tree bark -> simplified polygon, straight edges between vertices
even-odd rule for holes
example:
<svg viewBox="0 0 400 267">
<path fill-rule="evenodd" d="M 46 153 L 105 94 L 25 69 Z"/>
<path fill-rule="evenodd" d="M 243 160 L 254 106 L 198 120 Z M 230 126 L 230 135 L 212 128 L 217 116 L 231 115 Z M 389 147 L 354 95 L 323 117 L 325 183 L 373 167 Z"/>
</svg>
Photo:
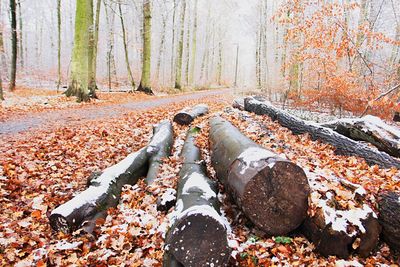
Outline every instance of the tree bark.
<svg viewBox="0 0 400 267">
<path fill-rule="evenodd" d="M 154 94 L 151 88 L 151 83 L 150 79 L 151 73 L 151 17 L 152 19 L 151 10 L 151 5 L 150 0 L 144 0 L 143 3 L 143 58 L 142 75 L 140 84 L 137 90 L 145 93 L 150 95 Z"/>
<path fill-rule="evenodd" d="M 379 221 L 382 226 L 382 233 L 384 241 L 386 241 L 393 250 L 400 252 L 400 194 L 393 192 L 386 192 L 380 196 L 378 201 L 379 213 Z"/>
<path fill-rule="evenodd" d="M 22 13 L 21 0 L 18 0 L 17 4 L 18 6 L 19 27 L 19 36 L 18 40 L 19 44 L 19 53 L 20 65 L 23 70 L 24 66 L 24 56 L 23 37 L 23 28 Z"/>
<path fill-rule="evenodd" d="M 392 126 L 387 124 L 379 118 L 369 115 L 359 119 L 346 119 L 338 120 L 321 124 L 321 126 L 327 127 L 332 129 L 337 132 L 347 137 L 356 141 L 364 141 L 372 144 L 377 147 L 381 151 L 383 151 L 392 156 L 396 157 L 400 157 L 400 130 Z"/>
<path fill-rule="evenodd" d="M 61 231 L 66 233 L 70 233 L 85 225 L 88 232 L 92 231 L 96 220 L 106 216 L 108 208 L 117 206 L 119 201 L 123 185 L 128 184 L 135 184 L 139 178 L 144 176 L 147 171 L 147 165 L 150 155 L 148 149 L 144 148 L 136 152 L 131 154 L 119 163 L 104 170 L 100 175 L 98 174 L 91 180 L 89 188 L 79 194 L 69 201 L 61 205 L 52 211 L 49 218 L 51 227 L 56 231 Z"/>
<path fill-rule="evenodd" d="M 57 92 L 59 91 L 61 84 L 61 0 L 57 0 L 57 29 L 58 33 L 57 46 L 58 44 L 57 53 L 57 72 L 58 76 L 57 83 Z"/>
<path fill-rule="evenodd" d="M 163 159 L 170 155 L 173 143 L 173 128 L 171 122 L 167 120 L 161 122 L 153 128 L 153 136 L 151 141 L 148 146 L 150 150 L 154 152 L 154 155 L 150 158 L 149 169 L 147 176 L 145 180 L 148 185 L 152 184 L 156 179 L 160 169 Z"/>
<path fill-rule="evenodd" d="M 16 4 L 15 0 L 10 0 L 11 25 L 11 45 L 12 49 L 11 64 L 11 68 L 9 85 L 9 89 L 10 91 L 14 91 L 16 83 L 17 60 L 17 47 L 18 43 L 17 36 L 17 31 L 16 10 Z"/>
<path fill-rule="evenodd" d="M 93 34 L 92 30 L 93 24 L 93 4 L 92 0 L 77 0 L 76 10 L 74 43 L 73 47 L 71 69 L 71 78 L 69 86 L 65 93 L 67 97 L 76 95 L 78 102 L 85 101 L 85 102 L 90 101 L 90 98 L 96 98 L 95 87 L 92 87 L 93 77 L 93 68 L 92 64 L 93 56 Z"/>
<path fill-rule="evenodd" d="M 208 113 L 209 109 L 207 105 L 203 104 L 199 104 L 191 108 L 188 108 L 184 109 L 178 113 L 174 116 L 174 122 L 175 122 L 181 125 L 188 125 L 192 123 L 194 119 L 198 117 Z"/>
<path fill-rule="evenodd" d="M 181 86 L 182 78 L 182 71 L 183 55 L 183 51 L 184 31 L 185 14 L 186 6 L 186 0 L 182 0 L 181 14 L 180 23 L 180 37 L 178 45 L 177 56 L 177 60 L 175 72 L 175 89 L 182 89 L 182 84 Z"/>
<path fill-rule="evenodd" d="M 96 5 L 95 21 L 94 25 L 93 44 L 93 57 L 92 61 L 93 71 L 93 78 L 94 84 L 91 86 L 94 86 L 95 89 L 97 89 L 96 78 L 97 80 L 97 58 L 98 50 L 99 30 L 100 20 L 101 4 L 102 0 L 97 0 Z"/>
<path fill-rule="evenodd" d="M 197 15 L 198 5 L 198 0 L 195 0 L 194 17 L 194 21 L 192 35 L 192 41 L 191 62 L 190 71 L 189 84 L 192 85 L 193 85 L 194 81 L 195 67 L 196 62 L 197 44 L 197 29 L 198 19 Z"/>
<path fill-rule="evenodd" d="M 268 115 L 273 121 L 278 121 L 280 125 L 289 129 L 295 134 L 303 134 L 308 133 L 313 140 L 319 140 L 332 145 L 336 148 L 336 152 L 340 154 L 360 157 L 365 159 L 368 164 L 372 165 L 376 164 L 384 168 L 388 168 L 395 167 L 400 169 L 400 162 L 383 152 L 375 151 L 363 143 L 357 142 L 339 134 L 328 128 L 320 126 L 319 124 L 307 123 L 302 120 L 297 118 L 282 110 L 275 108 L 268 102 L 263 102 L 256 100 L 253 98 L 245 98 L 245 110 L 260 115 Z"/>
<path fill-rule="evenodd" d="M 211 161 L 218 178 L 244 213 L 255 225 L 268 234 L 273 235 L 285 235 L 299 227 L 306 217 L 308 206 L 308 197 L 310 190 L 306 176 L 303 170 L 295 164 L 281 158 L 272 152 L 263 148 L 245 136 L 235 127 L 227 121 L 219 117 L 214 117 L 210 122 L 211 128 L 210 133 Z"/>
<path fill-rule="evenodd" d="M 129 55 L 128 50 L 126 37 L 126 33 L 124 21 L 122 11 L 121 4 L 122 3 L 118 2 L 119 13 L 122 30 L 122 34 L 124 49 L 124 53 L 126 66 L 129 79 L 129 80 L 131 84 L 131 87 L 132 93 L 135 89 L 135 84 L 129 61 Z"/>
<path fill-rule="evenodd" d="M 3 101 L 4 99 L 3 91 L 2 80 L 2 71 L 0 68 L 0 101 Z"/>
<path fill-rule="evenodd" d="M 199 148 L 195 144 L 195 138 L 200 129 L 193 128 L 189 130 L 182 152 L 183 164 L 179 174 L 179 180 L 177 193 L 176 218 L 173 225 L 167 235 L 166 242 L 168 251 L 174 258 L 185 266 L 226 266 L 230 256 L 230 251 L 227 240 L 227 229 L 219 213 L 220 204 L 217 197 L 218 190 L 217 184 L 211 180 L 206 175 L 206 168 L 204 164 L 201 160 L 201 153 Z"/>
</svg>

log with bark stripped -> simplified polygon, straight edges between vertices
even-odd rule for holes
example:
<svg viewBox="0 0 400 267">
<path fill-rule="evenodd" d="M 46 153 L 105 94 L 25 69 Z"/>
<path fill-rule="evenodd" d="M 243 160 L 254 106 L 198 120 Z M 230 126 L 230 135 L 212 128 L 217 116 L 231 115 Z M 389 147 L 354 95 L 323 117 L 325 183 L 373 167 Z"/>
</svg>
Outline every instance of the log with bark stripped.
<svg viewBox="0 0 400 267">
<path fill-rule="evenodd" d="M 211 161 L 218 178 L 245 214 L 254 224 L 267 233 L 273 235 L 284 235 L 296 229 L 302 223 L 306 216 L 308 207 L 308 198 L 310 190 L 306 176 L 303 170 L 295 164 L 279 157 L 272 152 L 263 148 L 245 136 L 233 125 L 220 117 L 215 117 L 210 120 L 211 128 L 210 133 Z"/>
<path fill-rule="evenodd" d="M 400 194 L 393 192 L 386 192 L 379 197 L 378 205 L 379 207 L 379 220 L 382 226 L 382 234 L 383 238 L 389 245 L 394 251 L 400 252 Z"/>
<path fill-rule="evenodd" d="M 106 217 L 108 208 L 117 206 L 121 195 L 122 187 L 126 184 L 135 184 L 139 178 L 146 175 L 148 168 L 148 162 L 151 155 L 145 147 L 138 151 L 129 155 L 123 160 L 116 164 L 106 169 L 100 174 L 98 173 L 93 176 L 89 183 L 90 186 L 84 191 L 77 195 L 69 201 L 61 205 L 52 211 L 49 217 L 51 227 L 55 230 L 69 233 L 83 226 L 87 232 L 92 232 L 96 219 Z"/>
<path fill-rule="evenodd" d="M 392 156 L 396 157 L 400 157 L 400 130 L 393 126 L 387 124 L 378 117 L 368 115 L 364 117 L 356 119 L 341 119 L 334 121 L 321 124 L 321 126 L 327 127 L 347 137 L 356 141 L 364 141 L 370 143 L 376 147 L 381 151 L 383 151 Z"/>
<path fill-rule="evenodd" d="M 388 168 L 395 167 L 400 169 L 400 162 L 384 152 L 376 151 L 365 144 L 357 142 L 337 133 L 331 129 L 322 126 L 315 123 L 304 121 L 284 111 L 274 107 L 271 103 L 259 101 L 253 98 L 245 98 L 245 110 L 260 115 L 268 115 L 273 121 L 278 121 L 280 125 L 289 129 L 295 134 L 303 134 L 308 133 L 313 140 L 319 140 L 332 145 L 336 148 L 336 152 L 344 155 L 357 156 L 365 159 L 368 164 L 372 165 L 376 164 L 384 168 Z"/>
<path fill-rule="evenodd" d="M 207 114 L 209 110 L 208 106 L 205 104 L 200 104 L 190 108 L 188 108 L 184 109 L 178 113 L 174 116 L 174 122 L 175 122 L 181 125 L 188 125 L 192 123 L 194 119 L 200 116 Z"/>
<path fill-rule="evenodd" d="M 220 205 L 217 196 L 217 184 L 207 177 L 205 164 L 201 160 L 201 155 L 200 150 L 195 144 L 195 137 L 199 129 L 193 127 L 188 133 L 182 152 L 183 164 L 179 174 L 180 179 L 178 184 L 177 197 L 177 202 L 174 214 L 174 222 L 167 235 L 166 242 L 166 251 L 184 266 L 226 266 L 230 256 L 230 250 L 227 239 L 227 226 L 219 213 Z"/>
<path fill-rule="evenodd" d="M 173 143 L 173 128 L 171 122 L 167 120 L 165 120 L 154 126 L 153 131 L 153 136 L 148 146 L 148 152 L 154 152 L 154 155 L 150 159 L 149 165 L 149 169 L 145 180 L 147 184 L 151 184 L 155 181 L 160 170 L 160 167 L 162 163 L 164 158 L 168 157 L 170 155 Z"/>
</svg>

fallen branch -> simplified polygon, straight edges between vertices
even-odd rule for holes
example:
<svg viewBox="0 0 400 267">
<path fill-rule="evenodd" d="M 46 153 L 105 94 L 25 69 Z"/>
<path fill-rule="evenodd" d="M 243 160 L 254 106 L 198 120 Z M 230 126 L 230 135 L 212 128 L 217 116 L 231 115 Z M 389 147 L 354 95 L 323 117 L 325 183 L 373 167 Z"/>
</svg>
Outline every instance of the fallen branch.
<svg viewBox="0 0 400 267">
<path fill-rule="evenodd" d="M 197 105 L 192 108 L 188 108 L 184 109 L 178 113 L 174 116 L 174 122 L 175 122 L 181 125 L 188 125 L 192 123 L 194 119 L 198 117 L 208 113 L 208 106 L 204 104 L 200 104 L 198 105 Z"/>
<path fill-rule="evenodd" d="M 305 219 L 308 206 L 309 185 L 303 170 L 295 164 L 279 157 L 272 152 L 260 146 L 245 136 L 233 125 L 220 117 L 213 117 L 210 122 L 211 128 L 210 133 L 211 161 L 218 178 L 245 214 L 254 224 L 267 233 L 273 235 L 284 235 L 296 229 Z"/>
</svg>

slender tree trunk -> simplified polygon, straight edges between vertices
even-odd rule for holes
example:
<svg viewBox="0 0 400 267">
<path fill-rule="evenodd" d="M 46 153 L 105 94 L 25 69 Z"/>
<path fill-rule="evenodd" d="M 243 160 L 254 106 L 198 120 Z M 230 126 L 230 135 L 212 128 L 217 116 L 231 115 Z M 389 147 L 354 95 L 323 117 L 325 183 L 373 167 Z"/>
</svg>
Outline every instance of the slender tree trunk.
<svg viewBox="0 0 400 267">
<path fill-rule="evenodd" d="M 187 20 L 186 39 L 186 56 L 185 75 L 185 82 L 188 87 L 189 85 L 189 76 L 190 58 L 190 29 L 191 23 L 190 14 L 189 9 L 190 11 L 189 5 L 187 5 Z"/>
<path fill-rule="evenodd" d="M 180 36 L 177 53 L 177 62 L 176 66 L 175 83 L 175 87 L 176 89 L 180 89 L 182 88 L 181 84 L 182 76 L 183 51 L 184 31 L 185 14 L 186 6 L 186 0 L 182 0 L 181 12 L 180 25 Z"/>
<path fill-rule="evenodd" d="M 191 62 L 190 71 L 189 84 L 192 85 L 193 85 L 194 81 L 195 69 L 196 60 L 197 46 L 197 30 L 198 18 L 197 14 L 198 6 L 198 0 L 195 0 L 194 19 L 193 29 L 192 34 L 192 49 Z"/>
<path fill-rule="evenodd" d="M 152 19 L 151 10 L 151 5 L 150 0 L 144 0 L 143 5 L 143 58 L 142 75 L 140 84 L 138 90 L 146 93 L 147 94 L 153 94 L 151 87 L 151 79 L 150 81 L 151 75 L 151 17 Z"/>
<path fill-rule="evenodd" d="M 23 40 L 23 28 L 22 17 L 21 0 L 18 0 L 18 7 L 19 25 L 19 54 L 20 64 L 21 68 L 24 68 L 24 57 Z"/>
<path fill-rule="evenodd" d="M 97 53 L 98 49 L 99 29 L 100 18 L 101 6 L 101 0 L 97 0 L 96 5 L 96 11 L 95 18 L 94 31 L 93 40 L 94 38 L 93 45 L 93 69 L 94 83 L 95 81 L 96 82 L 97 74 Z M 93 85 L 96 86 L 93 88 L 97 89 L 97 87 L 96 83 Z"/>
<path fill-rule="evenodd" d="M 58 68 L 57 66 L 58 74 L 57 87 L 57 91 L 58 93 L 60 88 L 61 82 L 61 0 L 57 0 L 57 21 L 58 39 L 58 52 L 57 56 L 58 62 Z"/>
<path fill-rule="evenodd" d="M 90 98 L 96 97 L 94 89 L 96 89 L 90 85 L 93 80 L 93 68 L 92 64 L 93 56 L 93 4 L 92 0 L 77 0 L 75 23 L 75 34 L 74 38 L 75 40 L 72 55 L 72 62 L 70 82 L 69 87 L 65 93 L 68 96 L 76 96 L 78 102 L 83 101 L 90 101 Z"/>
<path fill-rule="evenodd" d="M 2 81 L 2 70 L 0 70 L 0 101 L 4 100 L 3 92 Z"/>
<path fill-rule="evenodd" d="M 0 67 L 1 71 L 3 71 L 8 69 L 8 66 L 6 57 L 4 47 L 3 29 L 1 27 L 0 29 L 0 60 L 1 62 Z M 0 1 L 0 14 L 2 14 L 2 5 L 1 7 L 2 1 Z M 8 72 L 6 70 L 6 77 L 8 78 Z M 2 22 L 1 20 L 0 22 Z"/>
<path fill-rule="evenodd" d="M 171 82 L 174 81 L 174 66 L 175 44 L 175 26 L 176 16 L 177 4 L 177 0 L 174 0 L 173 16 L 172 27 L 172 39 L 171 56 L 171 68 L 170 66 L 171 75 L 170 73 L 171 78 Z"/>
<path fill-rule="evenodd" d="M 10 0 L 11 23 L 11 30 L 12 28 L 11 37 L 11 42 L 12 50 L 10 80 L 9 87 L 10 91 L 14 91 L 16 82 L 17 61 L 17 41 L 18 43 L 17 36 L 17 30 L 16 9 L 16 4 L 15 0 Z"/>
<path fill-rule="evenodd" d="M 160 73 L 161 63 L 163 56 L 165 48 L 165 38 L 166 32 L 167 16 L 164 16 L 163 14 L 162 23 L 162 32 L 160 44 L 159 48 L 159 52 L 157 60 L 156 73 L 157 82 L 161 83 L 160 82 Z"/>
<path fill-rule="evenodd" d="M 217 72 L 217 81 L 219 86 L 223 85 L 222 84 L 222 76 L 223 60 L 223 48 L 222 41 L 220 41 L 219 44 L 219 54 L 218 56 L 219 58 Z"/>
<path fill-rule="evenodd" d="M 135 90 L 135 84 L 129 61 L 129 57 L 127 44 L 125 27 L 124 22 L 122 11 L 121 4 L 122 3 L 118 2 L 119 13 L 121 24 L 122 30 L 122 34 L 124 49 L 125 60 L 128 74 L 129 79 L 131 84 L 132 92 Z"/>
<path fill-rule="evenodd" d="M 116 76 L 115 60 L 114 55 L 114 32 L 115 16 L 115 12 L 111 12 L 111 16 L 108 9 L 109 9 L 105 3 L 104 1 L 106 18 L 108 29 L 108 41 L 107 60 L 106 58 L 107 63 L 107 67 L 108 83 L 109 90 L 111 93 L 112 87 L 112 75 Z"/>
</svg>

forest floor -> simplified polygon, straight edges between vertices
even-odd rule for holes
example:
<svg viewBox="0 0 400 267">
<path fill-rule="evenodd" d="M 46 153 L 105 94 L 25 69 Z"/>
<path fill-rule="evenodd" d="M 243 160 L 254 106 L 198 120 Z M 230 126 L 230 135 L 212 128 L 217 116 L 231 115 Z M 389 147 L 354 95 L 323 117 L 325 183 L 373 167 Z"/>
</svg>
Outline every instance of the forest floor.
<svg viewBox="0 0 400 267">
<path fill-rule="evenodd" d="M 335 155 L 332 146 L 313 141 L 306 135 L 297 136 L 265 117 L 229 110 L 234 96 L 231 90 L 216 90 L 175 96 L 155 97 L 140 96 L 135 100 L 124 94 L 120 102 L 106 103 L 78 104 L 60 108 L 31 110 L 8 110 L 0 124 L 0 257 L 0 265 L 19 266 L 66 266 L 71 264 L 105 266 L 111 265 L 124 266 L 161 266 L 165 232 L 169 223 L 169 214 L 156 210 L 156 201 L 168 188 L 175 188 L 181 163 L 179 156 L 188 127 L 174 124 L 175 139 L 172 156 L 164 161 L 158 180 L 150 187 L 141 182 L 134 186 L 125 186 L 120 204 L 110 211 L 106 219 L 91 236 L 79 230 L 69 235 L 52 232 L 47 216 L 50 211 L 85 188 L 86 178 L 93 172 L 102 170 L 118 162 L 128 154 L 145 146 L 151 137 L 153 124 L 165 119 L 172 119 L 175 113 L 185 107 L 199 103 L 207 103 L 211 113 L 194 121 L 202 130 L 197 141 L 207 165 L 210 177 L 216 179 L 211 167 L 208 143 L 208 119 L 217 112 L 237 126 L 245 135 L 278 154 L 283 155 L 305 169 L 307 174 L 317 176 L 322 183 L 335 177 L 349 181 L 363 186 L 371 196 L 380 189 L 390 189 L 400 191 L 400 173 L 394 169 L 386 170 L 368 166 L 364 161 L 358 158 Z M 252 226 L 234 204 L 229 201 L 222 187 L 219 199 L 223 202 L 222 210 L 231 226 L 228 237 L 233 250 L 231 260 L 232 266 L 358 266 L 395 265 L 400 263 L 391 253 L 387 245 L 382 241 L 369 258 L 361 259 L 355 255 L 346 261 L 334 257 L 324 258 L 314 252 L 314 245 L 299 233 L 294 233 L 288 238 L 279 238 L 267 236 Z M 340 184 L 330 190 L 338 190 L 338 196 L 345 198 L 340 192 Z"/>
</svg>

